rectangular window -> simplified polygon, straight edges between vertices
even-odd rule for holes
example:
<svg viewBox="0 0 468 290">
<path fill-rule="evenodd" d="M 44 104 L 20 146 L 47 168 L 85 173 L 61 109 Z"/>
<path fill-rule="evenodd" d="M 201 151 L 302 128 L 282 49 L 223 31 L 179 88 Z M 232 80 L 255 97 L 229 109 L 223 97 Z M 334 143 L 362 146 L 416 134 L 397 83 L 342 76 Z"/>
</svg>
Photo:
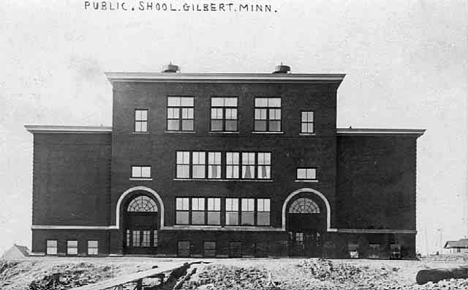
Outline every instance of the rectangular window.
<svg viewBox="0 0 468 290">
<path fill-rule="evenodd" d="M 298 168 L 297 171 L 297 179 L 300 180 L 317 180 L 316 172 L 316 168 Z"/>
<path fill-rule="evenodd" d="M 154 230 L 153 233 L 153 247 L 157 247 L 158 245 L 158 230 Z"/>
<path fill-rule="evenodd" d="M 191 248 L 190 241 L 178 241 L 177 248 L 177 253 L 178 257 L 190 257 L 191 252 Z"/>
<path fill-rule="evenodd" d="M 205 178 L 205 174 L 206 168 L 205 163 L 206 165 L 205 156 L 205 152 L 192 152 L 192 178 Z"/>
<path fill-rule="evenodd" d="M 77 255 L 78 253 L 78 241 L 76 240 L 70 240 L 68 241 L 67 242 L 67 255 Z"/>
<path fill-rule="evenodd" d="M 58 244 L 57 240 L 47 240 L 46 243 L 46 255 L 57 255 L 57 244 Z"/>
<path fill-rule="evenodd" d="M 194 131 L 194 97 L 168 97 L 167 116 L 167 131 Z"/>
<path fill-rule="evenodd" d="M 221 153 L 219 152 L 209 152 L 208 155 L 208 178 L 221 178 Z"/>
<path fill-rule="evenodd" d="M 186 151 L 179 151 L 178 150 L 176 160 L 177 158 L 176 165 L 176 177 L 179 178 L 190 178 L 190 152 Z"/>
<path fill-rule="evenodd" d="M 90 240 L 88 241 L 87 242 L 87 254 L 90 255 L 98 255 L 98 241 L 96 240 Z"/>
<path fill-rule="evenodd" d="M 151 231 L 147 230 L 143 230 L 145 231 L 142 231 L 142 237 L 141 246 L 144 247 L 150 247 L 151 243 L 150 242 L 150 237 Z"/>
<path fill-rule="evenodd" d="M 189 198 L 176 198 L 176 224 L 189 224 Z"/>
<path fill-rule="evenodd" d="M 245 179 L 254 179 L 255 177 L 255 153 L 251 153 L 246 152 L 242 153 L 242 178 Z"/>
<path fill-rule="evenodd" d="M 239 177 L 239 153 L 237 152 L 227 152 L 226 155 L 226 178 L 229 179 L 238 179 Z"/>
<path fill-rule="evenodd" d="M 216 255 L 216 242 L 212 241 L 205 241 L 203 244 L 203 256 L 206 257 L 215 257 Z"/>
<path fill-rule="evenodd" d="M 281 98 L 255 98 L 254 128 L 254 131 L 261 132 L 281 132 Z"/>
<path fill-rule="evenodd" d="M 262 226 L 266 226 L 270 225 L 270 199 L 257 199 L 257 225 Z"/>
<path fill-rule="evenodd" d="M 135 129 L 134 127 L 135 132 L 148 132 L 148 127 L 147 122 L 148 124 L 148 110 L 146 109 L 138 109 L 136 110 L 135 111 Z"/>
<path fill-rule="evenodd" d="M 242 199 L 241 216 L 241 224 L 244 225 L 254 225 L 255 202 L 255 199 Z"/>
<path fill-rule="evenodd" d="M 207 218 L 207 223 L 210 225 L 220 225 L 221 221 L 220 222 L 221 212 L 221 199 L 219 198 L 208 198 Z"/>
<path fill-rule="evenodd" d="M 223 132 L 233 132 L 237 131 L 237 122 L 238 118 L 237 113 L 237 97 L 213 97 L 211 100 L 211 131 L 216 132 L 216 131 Z"/>
<path fill-rule="evenodd" d="M 139 247 L 141 246 L 140 235 L 140 231 L 138 230 L 133 230 L 132 233 L 132 246 L 135 247 Z"/>
<path fill-rule="evenodd" d="M 191 199 L 192 205 L 192 213 L 191 224 L 197 225 L 201 225 L 205 224 L 205 198 L 193 198 Z"/>
<path fill-rule="evenodd" d="M 238 225 L 239 223 L 239 203 L 237 198 L 226 198 L 226 219 L 225 224 L 228 225 Z"/>
<path fill-rule="evenodd" d="M 314 133 L 314 112 L 312 111 L 305 111 L 301 112 L 301 133 Z"/>
<path fill-rule="evenodd" d="M 269 179 L 271 178 L 270 174 L 271 166 L 271 153 L 258 153 L 257 176 L 260 179 Z"/>
<path fill-rule="evenodd" d="M 130 230 L 126 230 L 126 246 L 129 247 L 131 246 L 131 232 Z"/>
<path fill-rule="evenodd" d="M 131 177 L 132 178 L 151 178 L 151 166 L 132 166 Z"/>
</svg>

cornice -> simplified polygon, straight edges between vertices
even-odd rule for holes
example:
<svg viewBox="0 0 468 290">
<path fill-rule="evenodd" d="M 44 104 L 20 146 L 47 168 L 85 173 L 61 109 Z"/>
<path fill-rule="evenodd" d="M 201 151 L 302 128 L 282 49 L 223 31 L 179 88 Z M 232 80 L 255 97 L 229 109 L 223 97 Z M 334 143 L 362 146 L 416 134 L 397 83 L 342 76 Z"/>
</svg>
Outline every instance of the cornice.
<svg viewBox="0 0 468 290">
<path fill-rule="evenodd" d="M 34 134 L 39 133 L 112 133 L 112 127 L 106 126 L 68 126 L 46 125 L 24 125 L 27 131 Z"/>
<path fill-rule="evenodd" d="M 346 136 L 350 135 L 355 136 L 365 136 L 386 135 L 408 135 L 418 137 L 422 136 L 426 130 L 424 129 L 388 129 L 368 128 L 337 128 L 337 134 L 339 135 Z"/>
</svg>

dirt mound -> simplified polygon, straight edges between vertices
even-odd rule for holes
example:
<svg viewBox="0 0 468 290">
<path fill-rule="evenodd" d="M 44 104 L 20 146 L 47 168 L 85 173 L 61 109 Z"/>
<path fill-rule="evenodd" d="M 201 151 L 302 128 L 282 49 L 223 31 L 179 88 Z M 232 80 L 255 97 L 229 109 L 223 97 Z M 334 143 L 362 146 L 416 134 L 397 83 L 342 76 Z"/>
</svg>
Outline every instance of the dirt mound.
<svg viewBox="0 0 468 290">
<path fill-rule="evenodd" d="M 265 269 L 250 267 L 239 267 L 228 265 L 213 264 L 198 268 L 198 271 L 190 279 L 184 283 L 180 289 L 187 290 L 202 289 L 206 290 L 217 289 L 246 289 L 244 290 L 253 289 L 276 289 L 270 279 L 269 273 Z"/>
</svg>

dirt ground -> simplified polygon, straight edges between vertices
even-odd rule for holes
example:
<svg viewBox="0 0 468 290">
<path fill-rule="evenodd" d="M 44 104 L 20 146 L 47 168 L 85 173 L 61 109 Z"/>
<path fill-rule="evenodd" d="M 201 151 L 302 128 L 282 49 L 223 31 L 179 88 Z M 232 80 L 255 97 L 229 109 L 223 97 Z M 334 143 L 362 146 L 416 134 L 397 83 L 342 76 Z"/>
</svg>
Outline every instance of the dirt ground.
<svg viewBox="0 0 468 290">
<path fill-rule="evenodd" d="M 415 280 L 417 272 L 422 269 L 435 268 L 450 268 L 468 265 L 468 256 L 433 256 L 416 261 L 402 260 L 354 260 L 294 259 L 290 258 L 272 259 L 166 259 L 142 257 L 71 258 L 67 257 L 32 257 L 15 261 L 0 261 L 0 290 L 16 290 L 69 289 L 119 276 L 149 269 L 156 265 L 163 266 L 179 266 L 186 262 L 203 260 L 212 263 L 205 265 L 197 265 L 195 274 L 185 277 L 185 281 L 179 285 L 181 289 L 324 289 L 462 289 L 468 289 L 468 279 L 450 280 L 422 285 L 417 285 Z M 59 278 L 51 285 L 50 278 L 56 273 L 61 273 Z"/>
</svg>

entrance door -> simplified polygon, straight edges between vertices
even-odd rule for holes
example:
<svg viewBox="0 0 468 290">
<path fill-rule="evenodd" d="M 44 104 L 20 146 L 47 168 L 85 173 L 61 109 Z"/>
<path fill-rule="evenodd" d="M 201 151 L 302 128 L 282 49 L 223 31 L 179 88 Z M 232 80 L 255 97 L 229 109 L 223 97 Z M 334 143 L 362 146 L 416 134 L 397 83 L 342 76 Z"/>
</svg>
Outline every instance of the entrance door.
<svg viewBox="0 0 468 290">
<path fill-rule="evenodd" d="M 317 257 L 321 257 L 323 243 L 322 240 L 322 232 L 324 228 L 324 218 L 319 206 L 311 199 L 302 197 L 294 200 L 288 210 L 287 222 L 289 249 L 289 255 L 292 256 Z"/>
<path fill-rule="evenodd" d="M 157 253 L 158 239 L 158 231 L 159 227 L 158 222 L 158 215 L 156 203 L 152 199 L 145 195 L 141 195 L 133 199 L 128 205 L 124 213 L 124 223 L 125 231 L 124 252 L 126 254 L 153 254 Z"/>
</svg>

